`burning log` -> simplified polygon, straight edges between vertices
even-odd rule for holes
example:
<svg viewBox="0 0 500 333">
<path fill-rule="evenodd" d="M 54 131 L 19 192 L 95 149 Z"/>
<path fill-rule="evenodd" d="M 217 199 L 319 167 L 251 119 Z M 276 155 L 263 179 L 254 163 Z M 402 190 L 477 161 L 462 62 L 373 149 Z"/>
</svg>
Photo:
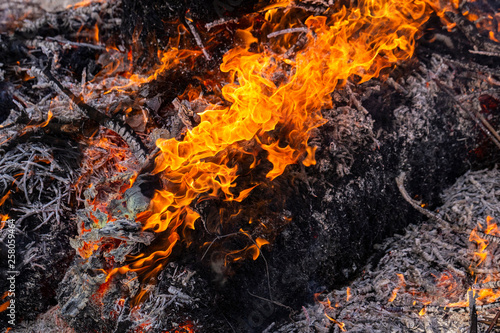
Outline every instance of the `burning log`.
<svg viewBox="0 0 500 333">
<path fill-rule="evenodd" d="M 305 316 L 305 325 L 325 329 L 302 304 L 313 301 L 315 293 L 353 279 L 377 242 L 421 218 L 414 213 L 415 200 L 401 197 L 393 178 L 406 171 L 410 193 L 419 193 L 425 205 L 437 206 L 441 191 L 472 166 L 490 166 L 496 158 L 484 134 L 498 145 L 498 71 L 493 63 L 483 63 L 484 54 L 470 52 L 470 41 L 485 49 L 476 51 L 495 53 L 496 33 L 485 36 L 471 28 L 470 18 L 453 4 L 439 6 L 433 2 L 389 1 L 376 5 L 368 1 L 347 5 L 322 1 L 253 3 L 234 9 L 233 16 L 220 21 L 218 7 L 205 9 L 201 1 L 188 4 L 161 1 L 125 2 L 82 3 L 62 12 L 42 14 L 36 22 L 14 24 L 2 37 L 2 47 L 13 52 L 1 54 L 2 74 L 9 82 L 2 88 L 1 101 L 8 109 L 0 132 L 1 147 L 7 154 L 0 212 L 14 218 L 16 227 L 27 238 L 41 235 L 55 218 L 60 223 L 63 210 L 70 229 L 49 231 L 64 239 L 61 261 L 73 263 L 56 271 L 57 297 L 51 285 L 52 316 L 61 318 L 77 332 L 122 332 L 196 330 L 270 331 L 295 308 Z M 420 288 L 426 276 L 416 267 L 410 276 L 399 275 L 344 293 L 347 299 L 365 294 L 382 294 L 394 300 L 411 282 Z M 435 246 L 454 247 L 445 241 L 428 244 L 415 240 L 411 247 L 417 255 L 457 280 L 468 277 L 456 262 L 450 263 Z M 56 143 L 45 142 L 47 155 L 30 154 L 40 136 L 70 142 L 72 152 L 79 143 L 78 157 L 57 168 Z M 416 49 L 415 37 L 442 27 L 437 18 L 451 18 L 464 31 L 433 38 L 445 45 L 428 43 L 424 37 Z M 342 319 L 329 302 L 326 319 L 343 329 Z M 33 320 L 24 313 L 32 302 L 22 296 L 16 300 L 23 320 Z M 22 279 L 32 283 L 48 275 L 24 271 Z M 403 303 L 401 307 L 381 307 L 381 311 L 397 313 L 415 310 Z M 33 258 L 35 250 L 22 252 L 20 270 Z M 477 244 L 499 237 L 477 230 Z M 32 196 L 36 187 L 54 189 L 49 195 Z M 152 14 L 150 21 L 134 22 L 137 12 Z M 433 330 L 430 318 L 423 316 L 424 329 Z M 53 184 L 59 181 L 69 187 L 65 192 Z M 45 312 L 50 304 L 42 304 L 39 311 Z M 1 237 L 7 237 L 8 229 L 1 229 Z M 124 33 L 116 32 L 120 20 Z M 43 325 L 43 317 L 31 327 Z M 39 173 L 30 184 L 32 172 Z"/>
</svg>

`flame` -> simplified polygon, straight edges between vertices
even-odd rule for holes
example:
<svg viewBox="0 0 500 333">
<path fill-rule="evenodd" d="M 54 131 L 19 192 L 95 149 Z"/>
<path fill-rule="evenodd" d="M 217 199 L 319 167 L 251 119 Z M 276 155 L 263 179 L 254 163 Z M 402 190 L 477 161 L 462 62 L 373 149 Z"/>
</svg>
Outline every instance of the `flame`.
<svg viewBox="0 0 500 333">
<path fill-rule="evenodd" d="M 389 302 L 393 302 L 397 296 L 398 293 L 400 289 L 405 287 L 406 286 L 405 279 L 403 274 L 396 273 L 396 274 L 398 277 L 399 281 L 399 285 L 392 290 L 391 296 L 388 301 Z"/>
<path fill-rule="evenodd" d="M 65 8 L 71 9 L 69 8 L 76 9 L 82 7 L 86 7 L 94 3 L 103 3 L 107 0 L 83 0 L 73 5 L 69 5 Z"/>
<path fill-rule="evenodd" d="M 469 293 L 471 289 L 472 288 L 469 288 L 466 293 L 466 300 L 464 301 L 459 301 L 447 304 L 446 307 L 450 308 L 459 307 L 468 307 L 469 305 Z"/>
<path fill-rule="evenodd" d="M 428 19 L 431 9 L 421 0 L 387 1 L 360 0 L 357 7 L 349 8 L 343 7 L 330 16 L 310 16 L 304 23 L 309 31 L 304 49 L 296 54 L 295 59 L 289 59 L 266 50 L 255 53 L 242 46 L 236 47 L 225 54 L 220 69 L 231 81 L 222 88 L 222 96 L 230 105 L 226 107 L 211 104 L 200 114 L 200 124 L 186 132 L 183 141 L 158 139 L 156 143 L 160 151 L 155 163 L 154 173 L 160 174 L 166 188 L 155 193 L 148 211 L 143 216 L 144 228 L 169 235 L 165 240 L 163 248 L 149 255 L 142 254 L 132 259 L 131 264 L 111 270 L 108 277 L 131 270 L 142 272 L 152 269 L 166 259 L 187 229 L 193 229 L 199 216 L 190 206 L 196 199 L 221 197 L 226 200 L 242 201 L 254 188 L 236 189 L 240 167 L 233 159 L 236 153 L 252 157 L 255 165 L 256 152 L 248 150 L 246 143 L 253 141 L 252 148 L 264 151 L 272 167 L 266 175 L 270 181 L 280 176 L 288 165 L 300 162 L 307 166 L 315 163 L 315 148 L 307 144 L 312 130 L 324 124 L 321 110 L 332 106 L 331 93 L 351 77 L 360 83 L 379 75 L 381 71 L 411 57 L 420 26 Z M 121 89 L 155 80 L 162 72 L 178 66 L 181 62 L 200 55 L 201 51 L 190 51 L 173 48 L 161 54 L 161 66 L 148 76 L 131 75 L 129 85 L 113 88 Z M 250 246 L 254 259 L 258 257 L 260 245 Z M 273 9 L 265 15 L 269 20 L 280 9 Z"/>
<path fill-rule="evenodd" d="M 475 242 L 478 249 L 478 251 L 474 252 L 474 256 L 478 261 L 476 265 L 477 266 L 481 265 L 485 260 L 488 257 L 489 253 L 486 249 L 489 245 L 489 241 L 479 236 L 479 234 L 475 231 L 478 229 L 483 229 L 479 223 L 477 228 L 472 231 L 468 241 Z M 496 223 L 493 223 L 494 219 L 492 217 L 488 216 L 486 220 L 487 224 L 486 228 L 483 232 L 488 235 L 498 235 L 499 231 Z"/>
<path fill-rule="evenodd" d="M 99 30 L 97 22 L 94 27 L 94 33 L 93 37 L 95 42 L 97 43 L 95 44 L 99 44 L 100 41 L 99 36 Z"/>
<path fill-rule="evenodd" d="M 0 312 L 2 312 L 6 310 L 10 304 L 12 302 L 9 300 L 1 304 L 0 305 Z"/>
<path fill-rule="evenodd" d="M 0 230 L 4 228 L 7 222 L 8 219 L 9 221 L 9 215 L 5 214 L 0 214 Z"/>
<path fill-rule="evenodd" d="M 477 251 L 474 252 L 474 259 L 476 259 L 476 268 L 484 264 L 486 260 L 492 255 L 487 249 L 489 242 L 488 240 L 483 238 L 478 232 L 479 230 L 488 235 L 493 235 L 497 236 L 500 235 L 500 231 L 494 218 L 487 215 L 486 222 L 487 225 L 485 229 L 479 222 L 476 228 L 472 230 L 469 239 L 472 242 L 476 244 Z M 482 302 L 483 304 L 495 302 L 500 298 L 500 290 L 494 291 L 491 289 L 474 290 L 474 296 L 476 300 Z M 498 280 L 494 275 L 489 274 L 479 280 L 477 276 L 475 283 L 480 284 Z M 447 307 L 466 307 L 469 305 L 468 292 L 467 295 L 467 300 L 448 304 Z M 472 270 L 471 275 L 475 274 Z"/>
<path fill-rule="evenodd" d="M 32 125 L 28 125 L 22 130 L 21 135 L 24 135 L 28 129 L 34 128 L 38 128 L 38 127 L 42 128 L 48 125 L 53 116 L 53 115 L 52 111 L 49 110 L 47 115 L 47 119 L 43 122 L 39 124 Z"/>
<path fill-rule="evenodd" d="M 478 251 L 474 252 L 474 256 L 477 260 L 477 267 L 484 263 L 488 256 L 492 256 L 490 252 L 486 250 L 489 244 L 489 241 L 481 237 L 475 230 L 484 229 L 482 231 L 487 235 L 492 235 L 496 236 L 500 235 L 500 231 L 496 222 L 494 218 L 490 216 L 487 216 L 486 221 L 487 226 L 484 228 L 479 224 L 478 224 L 477 228 L 472 231 L 469 239 L 471 242 L 475 242 L 478 249 Z M 489 303 L 497 301 L 500 297 L 500 290 L 495 291 L 492 289 L 482 289 L 475 291 L 475 293 L 478 301 L 482 301 L 484 303 Z M 491 274 L 487 274 L 484 278 L 480 279 L 476 279 L 476 283 L 485 283 L 499 280 Z"/>
<path fill-rule="evenodd" d="M 4 195 L 4 196 L 0 198 L 0 206 L 2 206 L 9 197 L 11 193 L 10 191 L 8 192 Z"/>
<path fill-rule="evenodd" d="M 346 332 L 347 331 L 345 327 L 345 323 L 338 321 L 333 318 L 329 316 L 325 313 L 325 315 L 327 318 L 338 326 L 342 332 Z"/>
</svg>

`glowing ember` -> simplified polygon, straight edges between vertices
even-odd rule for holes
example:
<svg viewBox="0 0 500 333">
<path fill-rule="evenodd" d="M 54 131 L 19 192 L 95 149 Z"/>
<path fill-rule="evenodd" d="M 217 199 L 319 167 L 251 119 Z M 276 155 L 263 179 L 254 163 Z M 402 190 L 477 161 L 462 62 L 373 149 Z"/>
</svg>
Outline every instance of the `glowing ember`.
<svg viewBox="0 0 500 333">
<path fill-rule="evenodd" d="M 179 325 L 179 327 L 173 330 L 167 331 L 165 333 L 195 333 L 194 326 L 192 323 L 189 322 L 184 324 Z"/>
</svg>

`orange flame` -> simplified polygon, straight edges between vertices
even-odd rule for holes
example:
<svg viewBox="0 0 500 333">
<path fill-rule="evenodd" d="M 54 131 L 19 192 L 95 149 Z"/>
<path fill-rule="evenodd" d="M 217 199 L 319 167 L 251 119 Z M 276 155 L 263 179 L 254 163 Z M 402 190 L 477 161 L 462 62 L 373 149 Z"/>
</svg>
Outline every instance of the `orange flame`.
<svg viewBox="0 0 500 333">
<path fill-rule="evenodd" d="M 487 215 L 486 221 L 487 225 L 484 229 L 478 222 L 478 226 L 471 232 L 469 239 L 470 241 L 475 243 L 478 249 L 479 250 L 474 252 L 474 257 L 476 260 L 476 267 L 482 265 L 491 254 L 491 253 L 486 250 L 489 244 L 488 240 L 483 238 L 478 232 L 479 229 L 486 234 L 498 236 L 500 232 L 496 223 L 495 222 L 493 217 Z M 482 289 L 473 291 L 475 299 L 484 303 L 489 303 L 497 301 L 500 297 L 500 290 L 494 291 L 491 289 Z M 465 307 L 469 305 L 468 292 L 467 295 L 467 300 L 448 304 L 447 307 Z M 476 283 L 480 284 L 498 280 L 492 275 L 490 274 L 481 279 L 476 279 Z"/>
<path fill-rule="evenodd" d="M 22 134 L 26 133 L 27 130 L 33 128 L 38 128 L 38 127 L 42 128 L 48 125 L 53 116 L 53 115 L 52 111 L 49 110 L 47 115 L 47 119 L 43 122 L 39 124 L 33 125 L 28 125 L 23 129 Z"/>
<path fill-rule="evenodd" d="M 85 7 L 90 5 L 94 3 L 103 3 L 107 0 L 84 0 L 72 5 L 68 5 L 67 8 L 71 8 L 76 9 L 81 7 Z"/>
<path fill-rule="evenodd" d="M 144 228 L 168 234 L 162 249 L 149 255 L 141 254 L 126 266 L 113 269 L 108 275 L 108 279 L 116 273 L 124 273 L 130 270 L 142 272 L 148 270 L 148 266 L 157 266 L 170 255 L 174 246 L 187 229 L 193 229 L 199 216 L 190 206 L 198 198 L 222 197 L 228 200 L 240 201 L 250 193 L 252 188 L 236 191 L 239 166 L 233 162 L 234 151 L 256 158 L 256 154 L 247 150 L 245 143 L 253 139 L 257 148 L 267 152 L 267 159 L 273 167 L 266 175 L 271 180 L 281 175 L 288 165 L 300 162 L 307 166 L 315 163 L 314 152 L 316 148 L 307 144 L 312 130 L 327 122 L 322 116 L 321 110 L 332 106 L 331 93 L 351 78 L 361 83 L 379 75 L 381 71 L 411 57 L 414 51 L 415 39 L 421 25 L 428 19 L 432 8 L 423 0 L 360 0 L 355 8 L 343 7 L 330 16 L 310 16 L 304 23 L 309 31 L 305 46 L 292 60 L 268 50 L 259 53 L 251 52 L 247 47 L 236 47 L 225 54 L 220 68 L 232 81 L 222 88 L 222 96 L 231 106 L 210 105 L 201 113 L 199 126 L 187 131 L 182 142 L 175 139 L 158 139 L 156 143 L 160 151 L 154 171 L 164 179 L 165 189 L 155 193 L 148 212 L 144 214 Z M 160 73 L 177 65 L 184 59 L 199 55 L 199 51 L 189 51 L 173 48 L 163 54 L 160 69 L 146 77 L 132 76 L 132 84 L 141 84 L 156 79 Z M 275 13 L 280 9 L 271 9 Z M 280 43 L 281 35 L 276 42 Z"/>
<path fill-rule="evenodd" d="M 398 293 L 400 289 L 406 286 L 405 279 L 403 274 L 396 273 L 396 274 L 398 277 L 399 281 L 399 285 L 392 290 L 391 296 L 388 301 L 389 302 L 393 302 L 397 296 Z"/>
<path fill-rule="evenodd" d="M 471 233 L 469 240 L 475 242 L 479 250 L 473 254 L 478 260 L 477 266 L 481 265 L 491 254 L 490 252 L 486 250 L 489 244 L 489 241 L 479 236 L 475 229 Z M 477 295 L 477 300 L 485 303 L 489 303 L 497 301 L 500 297 L 500 290 L 486 289 L 481 289 L 475 292 Z M 500 231 L 493 217 L 487 215 L 486 221 L 487 225 L 483 232 L 488 235 L 492 235 L 497 236 L 500 234 Z M 485 283 L 498 280 L 498 279 L 489 273 L 487 276 L 475 282 L 478 283 Z M 477 229 L 483 229 L 479 223 Z"/>
<path fill-rule="evenodd" d="M 2 206 L 9 197 L 11 193 L 10 191 L 8 192 L 4 195 L 4 196 L 0 198 L 0 206 Z"/>
<path fill-rule="evenodd" d="M 477 266 L 481 265 L 487 257 L 489 253 L 486 250 L 489 244 L 489 241 L 479 236 L 475 229 L 470 233 L 469 241 L 476 243 L 478 250 L 477 252 L 474 252 L 474 256 L 479 259 L 478 260 Z M 498 235 L 499 231 L 496 223 L 493 223 L 493 218 L 489 216 L 486 218 L 487 225 L 486 229 L 482 232 L 489 235 Z M 479 224 L 477 229 L 483 229 Z"/>
<path fill-rule="evenodd" d="M 338 321 L 331 317 L 326 314 L 325 315 L 327 318 L 338 326 L 342 332 L 346 332 L 347 331 L 345 327 L 345 323 Z"/>
</svg>

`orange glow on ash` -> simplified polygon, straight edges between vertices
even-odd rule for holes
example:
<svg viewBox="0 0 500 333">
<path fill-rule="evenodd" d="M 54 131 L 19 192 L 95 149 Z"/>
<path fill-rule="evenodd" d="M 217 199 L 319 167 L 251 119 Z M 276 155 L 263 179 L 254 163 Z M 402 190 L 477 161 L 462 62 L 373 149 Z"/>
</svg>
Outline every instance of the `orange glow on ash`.
<svg viewBox="0 0 500 333">
<path fill-rule="evenodd" d="M 486 229 L 479 222 L 477 226 L 471 233 L 469 239 L 471 242 L 475 243 L 477 250 L 473 253 L 473 257 L 475 260 L 475 268 L 481 266 L 486 262 L 491 259 L 491 253 L 487 250 L 490 242 L 486 239 L 482 237 L 478 230 L 487 235 L 499 236 L 500 231 L 493 217 L 487 215 L 486 222 Z M 479 303 L 486 304 L 498 301 L 500 298 L 500 290 L 496 289 L 483 288 L 483 289 L 474 290 L 474 296 Z M 497 275 L 487 274 L 486 275 L 476 276 L 475 284 L 480 285 L 485 283 L 498 281 Z M 447 307 L 465 307 L 469 306 L 468 292 L 466 301 L 460 301 L 448 304 Z M 450 285 L 450 292 L 456 285 L 455 283 L 452 289 Z M 474 270 L 470 273 L 474 276 Z"/>
<path fill-rule="evenodd" d="M 191 322 L 187 322 L 178 326 L 178 327 L 172 330 L 166 331 L 164 332 L 167 333 L 192 333 L 196 332 L 194 328 L 194 326 Z"/>
</svg>

